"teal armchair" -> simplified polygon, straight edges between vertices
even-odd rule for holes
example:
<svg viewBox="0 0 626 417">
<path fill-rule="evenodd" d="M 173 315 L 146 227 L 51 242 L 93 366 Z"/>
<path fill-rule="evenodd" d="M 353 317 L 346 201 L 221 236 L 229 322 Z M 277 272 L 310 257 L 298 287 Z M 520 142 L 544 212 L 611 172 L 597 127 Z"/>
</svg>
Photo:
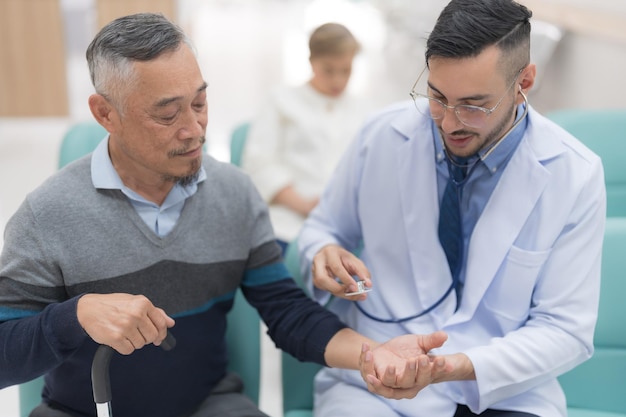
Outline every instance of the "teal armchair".
<svg viewBox="0 0 626 417">
<path fill-rule="evenodd" d="M 607 216 L 626 216 L 626 170 L 623 165 L 626 160 L 626 109 L 601 109 L 597 110 L 585 109 L 566 109 L 548 113 L 547 117 L 551 119 L 580 140 L 592 150 L 600 156 L 603 162 L 607 192 Z"/>
<path fill-rule="evenodd" d="M 301 362 L 285 352 L 281 352 L 282 362 L 283 407 L 284 417 L 312 417 L 313 401 L 313 390 L 314 378 L 316 374 L 322 367 L 318 364 L 307 362 Z M 303 279 L 301 275 L 297 241 L 293 240 L 288 246 L 285 253 L 285 265 L 296 282 L 304 289 Z"/>
<path fill-rule="evenodd" d="M 244 383 L 244 393 L 258 405 L 259 404 L 261 351 L 260 342 L 260 318 L 257 312 L 245 299 L 239 288 L 235 297 L 235 303 L 228 315 L 228 319 L 226 339 L 228 348 L 229 360 L 229 369 L 239 375 L 242 379 Z"/>
<path fill-rule="evenodd" d="M 108 132 L 99 124 L 95 122 L 82 122 L 74 125 L 67 131 L 62 141 L 59 154 L 58 167 L 59 169 L 71 162 L 93 151 L 101 140 L 107 136 Z"/>
<path fill-rule="evenodd" d="M 235 128 L 231 134 L 230 149 L 230 162 L 234 165 L 241 166 L 241 162 L 243 151 L 247 138 L 248 131 L 251 123 L 245 122 L 240 124 Z"/>
<path fill-rule="evenodd" d="M 603 253 L 600 304 L 594 340 L 595 350 L 593 357 L 559 378 L 566 395 L 569 417 L 626 417 L 626 303 L 624 299 L 626 291 L 626 217 L 608 217 L 606 225 Z"/>
</svg>

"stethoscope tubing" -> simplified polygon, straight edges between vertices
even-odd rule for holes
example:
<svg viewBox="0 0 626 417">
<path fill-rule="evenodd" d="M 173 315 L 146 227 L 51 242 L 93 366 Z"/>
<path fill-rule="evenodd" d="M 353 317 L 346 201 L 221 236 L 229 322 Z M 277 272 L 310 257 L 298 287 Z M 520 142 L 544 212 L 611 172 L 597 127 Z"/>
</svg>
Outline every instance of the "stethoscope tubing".
<svg viewBox="0 0 626 417">
<path fill-rule="evenodd" d="M 429 307 L 419 313 L 406 317 L 395 319 L 387 319 L 379 317 L 367 312 L 362 306 L 359 301 L 354 301 L 357 309 L 369 319 L 382 323 L 401 323 L 413 320 L 423 316 L 429 313 L 443 303 L 443 302 L 457 285 L 460 279 L 460 271 L 456 271 L 452 275 L 452 282 L 443 295 L 434 303 Z M 451 164 L 454 164 L 442 141 L 444 152 L 446 156 L 446 160 L 451 178 L 457 189 L 457 198 L 460 198 L 461 189 L 477 166 L 479 162 L 483 160 L 490 155 L 493 150 L 517 127 L 526 116 L 528 112 L 528 101 L 526 95 L 519 89 L 524 99 L 524 112 L 520 118 L 518 118 L 508 131 L 479 159 L 471 165 L 466 176 L 461 181 L 457 181 L 452 175 L 451 170 Z M 460 262 L 457 269 L 461 268 L 462 262 Z"/>
</svg>

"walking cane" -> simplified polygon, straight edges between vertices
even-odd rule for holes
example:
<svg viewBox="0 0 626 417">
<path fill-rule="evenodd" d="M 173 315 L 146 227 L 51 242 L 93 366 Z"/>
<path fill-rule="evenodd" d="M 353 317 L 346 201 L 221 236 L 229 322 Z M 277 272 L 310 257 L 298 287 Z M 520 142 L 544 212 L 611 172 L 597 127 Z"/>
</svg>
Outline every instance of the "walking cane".
<svg viewBox="0 0 626 417">
<path fill-rule="evenodd" d="M 96 352 L 92 363 L 91 374 L 93 394 L 96 405 L 97 417 L 111 417 L 111 391 L 109 371 L 109 366 L 111 358 L 115 350 L 108 345 L 100 345 Z M 166 337 L 160 345 L 164 350 L 168 351 L 174 348 L 176 344 L 175 338 L 168 332 Z"/>
</svg>

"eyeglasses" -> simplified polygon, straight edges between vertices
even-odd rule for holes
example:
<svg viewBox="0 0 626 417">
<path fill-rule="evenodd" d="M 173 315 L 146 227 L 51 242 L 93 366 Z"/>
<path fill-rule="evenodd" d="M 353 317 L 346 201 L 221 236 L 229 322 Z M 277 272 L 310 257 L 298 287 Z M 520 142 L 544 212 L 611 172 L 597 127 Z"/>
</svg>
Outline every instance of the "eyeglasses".
<svg viewBox="0 0 626 417">
<path fill-rule="evenodd" d="M 516 74 L 513 80 L 497 103 L 491 108 L 487 108 L 478 106 L 463 104 L 452 106 L 446 104 L 440 100 L 433 97 L 415 92 L 415 89 L 426 69 L 425 67 L 414 84 L 409 94 L 413 100 L 418 111 L 427 116 L 420 107 L 417 101 L 418 98 L 424 98 L 429 101 L 430 117 L 435 120 L 443 118 L 448 108 L 453 110 L 459 121 L 467 127 L 480 128 L 485 124 L 489 116 L 496 110 L 503 100 L 508 92 L 512 87 L 524 68 L 520 69 Z"/>
</svg>

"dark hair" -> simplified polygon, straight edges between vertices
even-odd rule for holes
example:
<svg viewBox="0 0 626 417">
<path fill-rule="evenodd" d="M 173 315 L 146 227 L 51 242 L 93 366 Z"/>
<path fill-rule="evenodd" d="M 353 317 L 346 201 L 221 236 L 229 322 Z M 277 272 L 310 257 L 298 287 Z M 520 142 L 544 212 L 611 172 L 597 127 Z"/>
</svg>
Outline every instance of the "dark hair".
<svg viewBox="0 0 626 417">
<path fill-rule="evenodd" d="M 151 60 L 166 52 L 178 49 L 183 42 L 191 47 L 191 42 L 180 28 L 160 14 L 152 13 L 140 13 L 118 18 L 103 27 L 91 42 L 86 52 L 86 56 L 93 85 L 98 93 L 116 102 L 123 101 L 121 90 L 134 83 L 134 73 L 132 65 L 133 61 L 146 61 Z"/>
<path fill-rule="evenodd" d="M 452 0 L 442 11 L 427 41 L 427 46 L 425 55 L 427 65 L 430 57 L 459 58 L 476 57 L 488 46 L 495 45 L 503 51 L 505 69 L 514 72 L 519 70 L 530 62 L 530 20 L 532 12 L 524 6 L 512 0 Z"/>
</svg>

